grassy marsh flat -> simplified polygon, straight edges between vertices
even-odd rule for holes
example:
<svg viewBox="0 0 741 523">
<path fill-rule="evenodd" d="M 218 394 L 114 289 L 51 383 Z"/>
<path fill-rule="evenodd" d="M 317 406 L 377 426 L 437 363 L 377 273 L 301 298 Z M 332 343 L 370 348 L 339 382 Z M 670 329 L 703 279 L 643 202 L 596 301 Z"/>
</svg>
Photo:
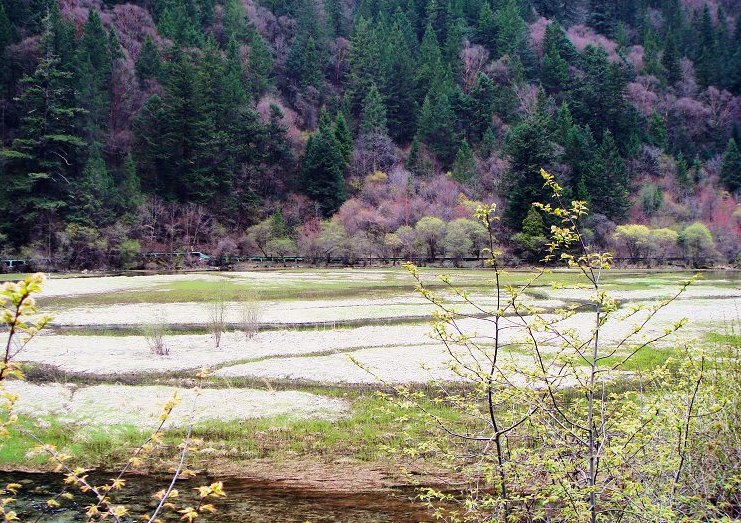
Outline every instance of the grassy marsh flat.
<svg viewBox="0 0 741 523">
<path fill-rule="evenodd" d="M 415 291 L 413 278 L 404 269 L 295 269 L 251 272 L 69 278 L 50 278 L 40 301 L 42 310 L 54 313 L 56 325 L 33 340 L 19 359 L 42 370 L 29 375 L 61 378 L 61 383 L 26 384 L 23 393 L 34 399 L 20 410 L 22 424 L 34 423 L 52 441 L 68 446 L 87 463 L 114 463 L 120 453 L 101 449 L 136 444 L 143 427 L 132 422 L 132 412 L 152 412 L 174 385 L 192 386 L 194 375 L 204 366 L 213 370 L 206 382 L 204 408 L 195 429 L 215 451 L 202 459 L 290 459 L 303 454 L 330 461 L 342 456 L 359 461 L 380 459 L 385 440 L 398 428 L 382 410 L 373 416 L 363 410 L 379 406 L 370 390 L 388 385 L 415 384 L 423 387 L 430 379 L 460 380 L 449 367 L 449 356 L 431 333 L 430 321 L 433 308 Z M 684 343 L 693 343 L 725 358 L 730 347 L 738 347 L 738 326 L 741 315 L 741 287 L 737 272 L 708 273 L 661 313 L 643 336 L 649 338 L 685 316 L 690 321 L 681 334 L 643 348 L 626 371 L 634 372 L 664 364 Z M 691 272 L 615 271 L 604 273 L 605 288 L 621 302 L 621 315 L 637 303 L 649 307 L 674 295 Z M 461 312 L 477 312 L 436 276 L 444 273 L 480 307 L 493 312 L 496 307 L 491 270 L 421 268 L 425 283 Z M 586 308 L 592 294 L 588 288 L 561 288 L 578 283 L 578 273 L 557 270 L 538 279 L 522 299 L 546 312 L 573 303 Z M 217 349 L 206 325 L 215 294 L 222 297 L 226 330 Z M 260 322 L 270 327 L 249 338 L 240 329 L 241 308 L 246 301 L 260 308 Z M 163 323 L 170 356 L 153 355 L 143 332 L 153 323 Z M 505 357 L 524 367 L 533 359 L 517 337 L 508 338 Z M 638 318 L 606 325 L 603 339 L 609 343 L 630 332 Z M 0 463 L 19 463 L 25 443 L 15 436 L 0 454 Z M 578 312 L 563 322 L 563 328 L 587 333 L 592 324 L 586 312 Z M 106 416 L 86 416 L 85 397 L 104 400 Z M 486 318 L 462 319 L 462 328 L 486 336 Z M 505 285 L 522 283 L 534 273 L 512 270 L 502 278 Z M 308 404 L 297 400 L 292 410 L 280 396 L 284 394 L 308 394 Z M 556 344 L 543 343 L 549 365 L 559 349 Z M 179 428 L 173 427 L 168 438 L 181 436 Z M 40 421 L 34 422 L 33 412 L 46 412 Z M 627 348 L 613 355 L 616 362 L 627 353 Z M 223 404 L 229 416 L 217 412 Z M 420 424 L 410 430 L 428 430 Z"/>
</svg>

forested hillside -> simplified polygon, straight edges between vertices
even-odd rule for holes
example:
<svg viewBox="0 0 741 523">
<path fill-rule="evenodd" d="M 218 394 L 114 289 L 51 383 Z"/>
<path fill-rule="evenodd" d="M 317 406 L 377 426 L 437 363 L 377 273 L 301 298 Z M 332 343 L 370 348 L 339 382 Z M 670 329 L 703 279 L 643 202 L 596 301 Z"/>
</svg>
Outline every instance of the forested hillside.
<svg viewBox="0 0 741 523">
<path fill-rule="evenodd" d="M 684 258 L 695 264 L 738 263 L 741 250 L 741 3 L 737 0 L 572 0 L 93 0 L 0 0 L 0 255 L 36 258 L 61 268 L 131 267 L 140 251 L 205 251 L 213 255 L 250 254 L 358 258 L 373 256 L 470 256 L 481 247 L 486 232 L 469 219 L 477 202 L 497 202 L 504 217 L 495 234 L 510 257 L 528 261 L 540 257 L 548 221 L 530 206 L 547 198 L 539 172 L 541 166 L 556 176 L 571 197 L 587 200 L 592 213 L 586 224 L 588 239 L 625 257 Z"/>
</svg>

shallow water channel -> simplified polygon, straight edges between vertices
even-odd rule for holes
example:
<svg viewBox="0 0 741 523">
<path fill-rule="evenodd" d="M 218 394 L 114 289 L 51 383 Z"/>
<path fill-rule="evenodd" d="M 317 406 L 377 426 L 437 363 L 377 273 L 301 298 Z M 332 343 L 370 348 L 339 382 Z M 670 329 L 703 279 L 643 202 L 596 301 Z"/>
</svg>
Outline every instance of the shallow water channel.
<svg viewBox="0 0 741 523">
<path fill-rule="evenodd" d="M 428 512 L 410 500 L 411 491 L 390 493 L 376 492 L 332 493 L 294 488 L 281 483 L 229 478 L 224 480 L 224 488 L 228 497 L 217 502 L 217 513 L 198 520 L 213 523 L 409 523 L 433 521 Z M 63 484 L 61 476 L 54 474 L 0 473 L 0 487 L 10 483 L 22 484 L 12 508 L 24 522 L 54 523 L 67 523 L 85 521 L 83 506 L 91 500 L 78 493 L 73 501 L 62 501 L 62 508 L 51 510 L 46 507 L 46 501 L 60 493 Z M 152 494 L 167 485 L 167 477 L 159 481 L 150 477 L 127 477 L 127 486 L 115 499 L 115 503 L 127 505 L 137 515 L 151 513 L 156 504 Z M 179 482 L 177 486 L 182 496 L 196 486 L 207 482 L 203 477 L 196 480 Z M 165 521 L 177 521 L 179 515 L 171 514 Z M 100 476 L 100 483 L 104 482 L 107 476 Z"/>
</svg>

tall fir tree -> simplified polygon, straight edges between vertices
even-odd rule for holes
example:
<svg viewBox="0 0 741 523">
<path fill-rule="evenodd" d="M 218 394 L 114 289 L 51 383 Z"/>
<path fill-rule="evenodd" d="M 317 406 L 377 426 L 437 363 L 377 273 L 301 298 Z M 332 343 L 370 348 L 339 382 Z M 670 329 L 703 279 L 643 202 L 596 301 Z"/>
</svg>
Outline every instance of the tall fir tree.
<svg viewBox="0 0 741 523">
<path fill-rule="evenodd" d="M 130 152 L 125 158 L 121 177 L 116 188 L 117 202 L 118 208 L 123 215 L 131 215 L 136 212 L 137 208 L 143 204 L 145 199 L 141 189 L 141 182 L 137 173 L 135 161 L 132 154 Z"/>
<path fill-rule="evenodd" d="M 505 222 L 514 228 L 520 227 L 531 206 L 535 202 L 546 202 L 549 196 L 543 186 L 543 182 L 539 169 L 548 167 L 555 159 L 555 150 L 553 146 L 551 132 L 551 122 L 541 114 L 536 114 L 531 116 L 526 120 L 511 128 L 506 138 L 505 149 L 510 161 L 510 167 L 506 179 L 506 197 L 507 201 L 504 216 Z"/>
<path fill-rule="evenodd" d="M 305 194 L 317 202 L 324 216 L 329 216 L 338 210 L 347 197 L 343 172 L 345 164 L 342 152 L 342 147 L 331 128 L 325 130 L 320 127 L 319 131 L 310 136 L 307 142 L 306 149 L 302 162 L 301 172 L 302 188 Z"/>
<path fill-rule="evenodd" d="M 456 154 L 455 160 L 452 167 L 452 174 L 453 178 L 462 183 L 468 183 L 475 178 L 477 171 L 476 159 L 472 150 L 467 140 L 464 139 L 461 144 Z"/>
<path fill-rule="evenodd" d="M 426 144 L 431 152 L 435 154 L 445 167 L 451 166 L 460 143 L 460 138 L 455 131 L 457 118 L 452 109 L 448 92 L 443 86 L 431 91 L 425 99 L 419 117 L 417 135 L 420 141 Z"/>
<path fill-rule="evenodd" d="M 114 60 L 111 43 L 98 14 L 95 10 L 91 10 L 83 29 L 83 34 L 77 50 L 76 60 L 76 71 L 78 103 L 85 110 L 84 117 L 84 126 L 89 143 L 102 143 L 109 122 Z"/>
<path fill-rule="evenodd" d="M 430 90 L 441 82 L 444 75 L 444 70 L 441 52 L 435 31 L 433 30 L 432 25 L 428 24 L 421 44 L 415 80 L 417 85 L 417 92 L 418 100 L 423 100 Z"/>
<path fill-rule="evenodd" d="M 629 206 L 628 193 L 628 183 L 625 163 L 619 152 L 610 132 L 605 130 L 602 141 L 597 149 L 591 165 L 585 176 L 585 183 L 591 212 L 600 213 L 615 221 L 625 218 Z"/>
<path fill-rule="evenodd" d="M 116 195 L 113 179 L 107 168 L 98 146 L 93 146 L 81 175 L 73 184 L 72 201 L 70 207 L 69 220 L 83 225 L 95 227 L 102 227 L 112 224 L 116 217 L 115 199 Z"/>
<path fill-rule="evenodd" d="M 359 18 L 356 23 L 350 43 L 350 49 L 348 58 L 349 70 L 347 88 L 350 95 L 352 113 L 360 116 L 363 104 L 372 86 L 381 80 L 381 60 L 379 42 L 371 22 L 363 18 Z"/>
<path fill-rule="evenodd" d="M 156 44 L 149 34 L 147 35 L 135 63 L 135 68 L 139 78 L 143 82 L 149 80 L 158 80 L 162 73 L 162 64 Z"/>
<path fill-rule="evenodd" d="M 609 37 L 612 36 L 616 20 L 615 3 L 607 1 L 607 2 L 600 0 L 593 0 L 591 4 L 590 25 L 602 34 Z"/>
<path fill-rule="evenodd" d="M 722 183 L 730 192 L 734 193 L 741 189 L 741 153 L 735 140 L 731 138 L 727 145 L 723 156 L 720 177 Z"/>
<path fill-rule="evenodd" d="M 394 16 L 394 21 L 385 44 L 382 67 L 384 79 L 383 84 L 383 92 L 386 104 L 389 130 L 390 136 L 399 142 L 406 143 L 413 137 L 416 126 L 416 115 L 418 106 L 415 94 L 415 67 L 412 49 L 409 44 L 409 39 L 415 39 L 414 35 L 406 34 L 411 29 L 408 21 L 402 13 L 397 12 Z"/>
<path fill-rule="evenodd" d="M 471 120 L 469 126 L 470 130 L 469 134 L 475 143 L 479 142 L 483 135 L 490 127 L 494 109 L 494 101 L 496 88 L 492 80 L 484 73 L 480 72 L 477 76 L 475 81 L 470 91 L 471 106 Z"/>
<path fill-rule="evenodd" d="M 249 35 L 249 26 L 246 12 L 242 0 L 225 0 L 224 5 L 222 19 L 223 20 L 224 32 L 227 38 L 239 41 L 245 41 Z"/>
<path fill-rule="evenodd" d="M 339 143 L 344 162 L 349 165 L 352 155 L 354 146 L 354 142 L 351 130 L 347 121 L 343 113 L 339 112 L 335 120 L 334 129 L 335 136 Z"/>
<path fill-rule="evenodd" d="M 2 206 L 7 212 L 0 225 L 18 244 L 27 241 L 33 225 L 42 213 L 64 213 L 70 204 L 70 191 L 75 180 L 86 143 L 82 138 L 78 123 L 84 110 L 76 105 L 72 73 L 63 69 L 60 58 L 54 52 L 64 36 L 57 33 L 60 29 L 59 19 L 52 14 L 45 19 L 45 31 L 41 40 L 41 58 L 33 74 L 25 76 L 21 81 L 23 89 L 17 101 L 22 114 L 19 128 L 10 148 L 0 151 L 2 162 L 2 177 L 0 181 Z"/>
<path fill-rule="evenodd" d="M 662 56 L 661 62 L 665 71 L 668 84 L 674 86 L 682 77 L 682 71 L 679 53 L 677 47 L 673 31 L 670 30 L 666 35 L 665 44 Z"/>
<path fill-rule="evenodd" d="M 698 29 L 698 46 L 694 62 L 697 80 L 700 86 L 704 88 L 717 82 L 718 64 L 718 59 L 715 38 L 715 32 L 711 16 L 708 5 L 705 4 L 703 10 L 699 28 Z"/>
<path fill-rule="evenodd" d="M 519 2 L 516 0 L 504 0 L 503 4 L 496 12 L 494 16 L 494 23 L 496 31 L 496 56 L 513 55 L 522 53 L 523 49 L 527 44 L 527 25 L 520 12 Z"/>
<path fill-rule="evenodd" d="M 497 27 L 495 21 L 494 13 L 491 8 L 488 1 L 484 1 L 482 5 L 478 20 L 478 24 L 476 29 L 475 36 L 476 42 L 488 49 L 492 55 L 497 54 L 496 46 L 497 40 Z"/>
<path fill-rule="evenodd" d="M 1 57 L 6 48 L 15 38 L 16 34 L 15 29 L 7 14 L 3 3 L 0 3 L 0 55 Z"/>
<path fill-rule="evenodd" d="M 204 36 L 200 26 L 200 20 L 193 0 L 179 0 L 168 2 L 164 9 L 158 23 L 158 28 L 161 34 L 171 39 L 177 44 L 185 46 L 196 47 L 202 45 L 204 41 Z"/>
<path fill-rule="evenodd" d="M 274 57 L 272 48 L 255 29 L 251 29 L 250 44 L 247 66 L 247 76 L 250 89 L 253 95 L 258 96 L 264 94 L 270 87 L 273 82 Z"/>
<path fill-rule="evenodd" d="M 375 84 L 372 84 L 363 104 L 360 127 L 360 132 L 364 134 L 369 133 L 388 134 L 386 109 L 382 98 Z"/>
</svg>

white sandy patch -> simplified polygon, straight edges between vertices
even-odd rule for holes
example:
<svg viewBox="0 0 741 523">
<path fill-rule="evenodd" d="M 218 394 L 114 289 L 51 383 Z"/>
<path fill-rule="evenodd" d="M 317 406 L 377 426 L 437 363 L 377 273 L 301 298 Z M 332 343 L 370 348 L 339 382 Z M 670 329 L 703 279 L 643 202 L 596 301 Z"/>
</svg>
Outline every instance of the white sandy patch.
<svg viewBox="0 0 741 523">
<path fill-rule="evenodd" d="M 401 347 L 396 346 L 367 348 L 346 354 L 335 354 L 324 356 L 270 359 L 225 367 L 216 372 L 216 376 L 316 381 L 327 383 L 372 383 L 380 380 L 392 383 L 423 383 L 432 380 L 457 380 L 462 379 L 450 370 L 450 357 L 441 343 Z M 690 300 L 674 302 L 657 314 L 641 333 L 631 337 L 617 354 L 626 354 L 634 348 L 661 335 L 674 323 L 687 316 L 691 323 L 677 333 L 650 345 L 668 347 L 690 342 L 706 328 L 708 321 L 722 326 L 724 311 L 738 310 L 741 300 Z M 645 311 L 623 321 L 610 321 L 601 328 L 600 337 L 604 355 L 632 333 L 635 326 L 643 322 L 647 314 Z M 583 338 L 589 337 L 594 325 L 594 316 L 590 313 L 579 313 L 558 323 L 558 331 L 564 333 L 572 330 Z M 470 319 L 459 323 L 462 331 L 468 335 L 491 336 L 492 324 L 483 320 Z M 548 331 L 534 333 L 544 354 L 552 354 L 560 348 L 561 340 Z M 527 333 L 521 329 L 507 329 L 502 332 L 500 340 L 502 344 L 527 343 Z M 520 365 L 534 366 L 533 358 L 520 352 L 505 352 L 509 358 L 515 358 Z M 413 343 L 420 330 L 410 331 L 409 340 Z M 368 367 L 366 371 L 354 363 L 351 358 Z M 502 325 L 510 325 L 514 318 L 505 318 Z M 483 343 L 491 343 L 491 339 L 479 338 Z M 623 308 L 615 317 L 626 314 Z"/>
<path fill-rule="evenodd" d="M 243 377 L 273 379 L 300 380 L 325 383 L 342 384 L 403 383 L 425 383 L 431 381 L 459 381 L 462 377 L 451 369 L 451 357 L 441 344 L 399 347 L 384 347 L 363 349 L 346 354 L 334 354 L 326 356 L 297 358 L 272 359 L 228 367 L 219 370 L 214 374 L 221 377 Z M 528 358 L 524 355 L 510 353 L 505 355 L 505 361 L 515 359 L 528 366 Z"/>
<path fill-rule="evenodd" d="M 680 289 L 680 285 L 667 284 L 657 288 L 630 290 L 622 290 L 608 287 L 607 292 L 610 297 L 624 303 L 647 300 L 659 300 L 674 297 Z M 699 283 L 690 286 L 679 296 L 679 300 L 692 300 L 700 298 L 717 298 L 722 299 L 741 298 L 741 289 L 729 288 Z M 594 289 L 549 289 L 542 290 L 552 298 L 566 300 L 588 300 L 594 297 Z"/>
<path fill-rule="evenodd" d="M 192 418 L 195 423 L 210 420 L 221 420 L 226 421 L 264 417 L 287 416 L 294 419 L 311 418 L 324 418 L 335 419 L 349 411 L 349 404 L 344 400 L 324 397 L 308 393 L 292 391 L 265 391 L 250 389 L 203 389 L 198 396 L 193 410 L 194 391 L 190 389 L 177 389 L 173 387 L 153 386 L 98 385 L 88 387 L 64 386 L 59 384 L 37 385 L 16 381 L 5 384 L 8 390 L 18 395 L 20 399 L 16 405 L 17 412 L 37 417 L 53 415 L 63 422 L 73 422 L 94 425 L 132 425 L 151 428 L 157 427 L 163 407 L 177 391 L 180 401 L 173 411 L 166 425 L 172 427 L 186 425 Z"/>
<path fill-rule="evenodd" d="M 170 356 L 159 356 L 152 354 L 143 336 L 69 336 L 48 334 L 35 337 L 18 357 L 20 361 L 50 364 L 69 372 L 108 375 L 136 372 L 157 372 L 180 371 L 220 365 L 231 362 L 275 356 L 296 355 L 321 352 L 342 351 L 381 345 L 403 345 L 414 343 L 435 342 L 427 336 L 430 330 L 428 325 L 410 326 L 377 326 L 352 329 L 292 331 L 288 330 L 259 332 L 253 339 L 246 339 L 242 333 L 230 332 L 224 334 L 219 349 L 214 348 L 213 339 L 208 335 L 178 335 L 165 337 L 166 346 L 170 349 Z"/>
<path fill-rule="evenodd" d="M 259 307 L 263 310 L 261 321 L 265 323 L 302 324 L 317 322 L 350 321 L 368 319 L 378 320 L 405 317 L 429 318 L 435 307 L 423 298 L 411 293 L 409 295 L 383 298 L 362 298 L 335 300 L 312 300 L 277 302 L 262 302 Z M 188 302 L 184 303 L 156 304 L 143 303 L 64 308 L 47 311 L 54 316 L 54 324 L 62 326 L 127 325 L 137 325 L 161 322 L 172 325 L 203 325 L 208 321 L 210 304 L 201 302 Z M 241 320 L 244 304 L 239 302 L 228 302 L 226 306 L 225 321 L 235 324 Z M 488 310 L 495 310 L 495 302 L 491 297 L 472 296 L 471 300 L 477 305 Z M 565 303 L 560 300 L 533 300 L 525 298 L 523 302 L 542 307 L 558 307 Z M 474 307 L 464 304 L 459 298 L 449 300 L 462 313 L 478 313 Z"/>
</svg>

